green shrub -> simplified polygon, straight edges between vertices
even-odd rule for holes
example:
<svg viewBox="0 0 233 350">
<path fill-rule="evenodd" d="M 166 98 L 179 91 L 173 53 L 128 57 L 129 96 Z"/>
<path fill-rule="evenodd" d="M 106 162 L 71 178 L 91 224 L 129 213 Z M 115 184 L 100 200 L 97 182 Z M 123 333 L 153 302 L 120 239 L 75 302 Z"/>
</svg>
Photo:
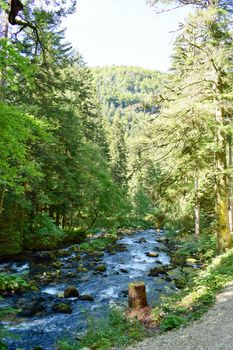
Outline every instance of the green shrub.
<svg viewBox="0 0 233 350">
<path fill-rule="evenodd" d="M 32 232 L 28 233 L 25 239 L 25 247 L 34 250 L 48 250 L 56 248 L 58 244 L 62 241 L 64 236 L 64 232 L 59 228 L 55 224 L 52 220 L 47 213 L 41 213 L 36 216 L 33 222 L 32 228 Z"/>
<path fill-rule="evenodd" d="M 11 256 L 18 254 L 22 251 L 22 242 L 23 244 L 22 236 L 18 231 L 14 230 L 13 232 L 9 232 L 8 230 L 4 229 L 0 229 L 0 246 L 5 248 L 0 250 L 0 257 Z"/>
<path fill-rule="evenodd" d="M 175 252 L 175 256 L 178 257 L 185 259 L 189 257 L 191 257 L 195 258 L 204 262 L 207 260 L 209 260 L 215 256 L 216 241 L 216 237 L 213 235 L 201 235 L 200 239 L 196 240 L 191 236 L 185 237 L 184 241 L 179 241 L 180 248 Z"/>
<path fill-rule="evenodd" d="M 28 289 L 29 287 L 28 283 L 20 276 L 15 275 L 11 274 L 11 275 L 4 273 L 0 273 L 0 294 L 7 293 L 11 293 L 22 292 Z"/>
<path fill-rule="evenodd" d="M 160 327 L 162 331 L 166 331 L 170 330 L 174 328 L 177 328 L 186 323 L 185 319 L 183 317 L 176 315 L 168 315 L 168 316 L 164 318 L 160 325 Z"/>
<path fill-rule="evenodd" d="M 100 237 L 95 239 L 89 240 L 91 241 L 84 242 L 80 244 L 80 249 L 87 252 L 92 252 L 100 250 L 104 250 L 108 246 L 112 244 L 116 241 L 116 237 L 114 236 L 110 236 L 108 237 Z"/>
</svg>

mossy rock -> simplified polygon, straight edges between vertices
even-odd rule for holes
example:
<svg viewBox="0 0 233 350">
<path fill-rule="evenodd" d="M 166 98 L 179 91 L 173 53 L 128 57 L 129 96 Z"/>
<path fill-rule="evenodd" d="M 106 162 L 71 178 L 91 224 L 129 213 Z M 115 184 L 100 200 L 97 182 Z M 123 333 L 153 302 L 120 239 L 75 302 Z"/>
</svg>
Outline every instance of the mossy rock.
<svg viewBox="0 0 233 350">
<path fill-rule="evenodd" d="M 69 286 L 65 289 L 64 293 L 64 297 L 66 298 L 73 297 L 77 297 L 79 296 L 79 292 L 77 288 L 74 286 Z"/>
<path fill-rule="evenodd" d="M 196 274 L 195 273 L 194 269 L 195 268 L 191 267 L 185 266 L 187 267 L 183 267 L 182 270 L 185 274 L 190 275 Z"/>
<path fill-rule="evenodd" d="M 53 306 L 53 311 L 59 313 L 63 313 L 68 314 L 72 313 L 72 309 L 70 304 L 64 303 L 58 303 Z"/>
<path fill-rule="evenodd" d="M 180 278 L 183 274 L 181 269 L 177 268 L 175 269 L 173 269 L 167 272 L 167 276 L 168 275 L 170 279 L 174 279 L 175 280 Z"/>
<path fill-rule="evenodd" d="M 57 269 L 58 269 L 65 264 L 61 263 L 63 262 L 57 261 L 55 261 L 51 263 L 51 266 Z"/>
<path fill-rule="evenodd" d="M 87 294 L 83 294 L 85 295 L 80 295 L 79 298 L 79 300 L 85 301 L 89 301 L 93 302 L 94 300 L 94 299 L 91 295 Z"/>
<path fill-rule="evenodd" d="M 80 261 L 82 259 L 81 255 L 77 254 L 73 259 L 77 261 Z"/>
<path fill-rule="evenodd" d="M 78 273 L 79 272 L 88 272 L 88 269 L 86 267 L 80 266 L 77 268 Z"/>
<path fill-rule="evenodd" d="M 96 266 L 95 270 L 98 272 L 105 272 L 107 269 L 105 265 L 99 265 L 97 266 Z"/>
<path fill-rule="evenodd" d="M 156 276 L 160 274 L 164 274 L 168 271 L 169 267 L 169 265 L 159 265 L 161 266 L 157 266 L 151 269 L 148 275 L 149 276 Z"/>
<path fill-rule="evenodd" d="M 155 280 L 156 285 L 160 286 L 164 284 L 165 282 L 165 280 L 159 277 L 158 276 Z"/>
<path fill-rule="evenodd" d="M 182 289 L 186 287 L 187 286 L 187 282 L 188 282 L 186 277 L 184 276 L 179 278 L 178 278 L 174 280 L 175 284 L 177 288 Z"/>
</svg>

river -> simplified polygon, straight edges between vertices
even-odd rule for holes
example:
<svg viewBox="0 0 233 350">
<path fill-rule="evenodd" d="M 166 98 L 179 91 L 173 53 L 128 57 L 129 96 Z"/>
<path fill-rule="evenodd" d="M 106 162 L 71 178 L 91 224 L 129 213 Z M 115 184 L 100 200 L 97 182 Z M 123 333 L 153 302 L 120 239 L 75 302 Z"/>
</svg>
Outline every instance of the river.
<svg viewBox="0 0 233 350">
<path fill-rule="evenodd" d="M 160 295 L 166 293 L 169 289 L 174 288 L 174 284 L 159 277 L 148 276 L 150 270 L 156 266 L 167 265 L 171 262 L 165 246 L 158 242 L 164 232 L 148 229 L 125 236 L 117 241 L 118 245 L 124 249 L 114 252 L 105 252 L 94 257 L 90 254 L 80 253 L 72 246 L 62 250 L 58 260 L 60 264 L 58 278 L 52 281 L 41 283 L 38 291 L 28 292 L 23 295 L 7 297 L 0 302 L 2 308 L 6 306 L 21 308 L 17 320 L 4 322 L 4 325 L 12 335 L 17 336 L 13 338 L 9 337 L 5 340 L 10 350 L 22 349 L 29 350 L 39 347 L 44 350 L 55 350 L 57 339 L 66 337 L 71 338 L 84 331 L 87 326 L 87 320 L 90 316 L 97 317 L 103 317 L 109 307 L 115 304 L 127 305 L 127 285 L 133 281 L 144 281 L 146 285 L 149 305 L 153 305 L 159 299 Z M 0 271 L 21 274 L 28 273 L 31 279 L 39 273 L 43 276 L 46 272 L 46 264 L 42 268 L 40 263 L 26 259 L 25 261 L 0 264 Z M 95 301 L 83 300 L 76 298 L 63 298 L 62 294 L 69 285 L 76 286 L 80 294 L 92 296 Z M 65 302 L 71 306 L 72 312 L 68 314 L 54 312 L 54 305 L 59 302 Z M 96 265 L 104 265 L 107 270 L 100 273 L 96 272 Z M 158 257 L 149 257 L 147 252 L 158 252 Z M 51 268 L 48 262 L 47 268 L 50 272 Z"/>
</svg>

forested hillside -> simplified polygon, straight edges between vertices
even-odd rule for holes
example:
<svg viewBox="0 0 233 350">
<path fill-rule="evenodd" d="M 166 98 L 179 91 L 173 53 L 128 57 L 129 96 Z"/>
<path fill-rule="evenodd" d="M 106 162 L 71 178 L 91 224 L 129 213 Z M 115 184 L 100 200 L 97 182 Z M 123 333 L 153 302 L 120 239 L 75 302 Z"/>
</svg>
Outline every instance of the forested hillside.
<svg viewBox="0 0 233 350">
<path fill-rule="evenodd" d="M 128 194 L 133 205 L 134 217 L 139 222 L 149 218 L 151 224 L 160 225 L 156 220 L 158 216 L 154 216 L 157 209 L 157 204 L 150 185 L 155 181 L 154 174 L 156 171 L 154 165 L 145 156 L 146 149 L 144 147 L 154 121 L 157 117 L 159 112 L 159 104 L 156 103 L 155 97 L 159 94 L 162 78 L 164 74 L 157 72 L 135 67 L 105 67 L 90 69 L 93 75 L 102 112 L 103 128 L 105 133 L 109 151 L 109 162 L 113 178 Z"/>
</svg>

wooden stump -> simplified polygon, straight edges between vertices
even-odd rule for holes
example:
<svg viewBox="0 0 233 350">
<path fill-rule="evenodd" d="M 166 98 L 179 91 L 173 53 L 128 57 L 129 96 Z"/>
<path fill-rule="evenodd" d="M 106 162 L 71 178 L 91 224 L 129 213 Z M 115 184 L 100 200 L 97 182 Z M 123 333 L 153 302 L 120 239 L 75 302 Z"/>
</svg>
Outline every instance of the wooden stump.
<svg viewBox="0 0 233 350">
<path fill-rule="evenodd" d="M 144 308 L 148 306 L 147 303 L 146 292 L 145 283 L 143 282 L 133 282 L 135 283 L 130 283 L 128 287 L 128 299 L 129 307 L 133 309 L 140 309 Z"/>
</svg>

